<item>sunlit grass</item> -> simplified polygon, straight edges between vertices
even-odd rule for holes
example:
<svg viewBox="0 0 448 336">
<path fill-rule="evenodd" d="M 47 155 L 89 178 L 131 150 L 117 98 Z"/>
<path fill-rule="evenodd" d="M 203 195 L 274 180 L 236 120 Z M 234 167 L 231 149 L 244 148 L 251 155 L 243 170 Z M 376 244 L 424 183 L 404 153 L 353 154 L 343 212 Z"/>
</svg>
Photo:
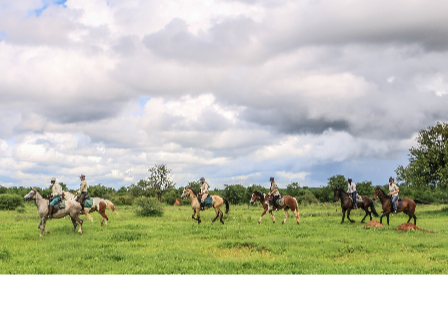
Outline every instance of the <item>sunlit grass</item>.
<svg viewBox="0 0 448 336">
<path fill-rule="evenodd" d="M 202 224 L 198 225 L 191 217 L 192 211 L 188 206 L 176 207 L 166 206 L 164 215 L 160 217 L 138 217 L 129 206 L 118 207 L 119 216 L 109 212 L 109 226 L 100 227 L 100 215 L 94 214 L 94 223 L 85 220 L 83 227 L 84 234 L 72 233 L 72 225 L 69 219 L 48 221 L 47 228 L 51 232 L 40 239 L 37 227 L 39 220 L 35 206 L 29 203 L 23 212 L 11 211 L 0 211 L 0 274 L 27 274 L 419 274 L 448 273 L 447 211 L 445 206 L 430 205 L 417 207 L 417 227 L 438 232 L 433 234 L 418 232 L 396 232 L 395 228 L 407 220 L 407 216 L 400 214 L 391 216 L 390 225 L 382 228 L 366 228 L 360 221 L 364 215 L 361 210 L 353 211 L 351 217 L 357 222 L 340 224 L 341 214 L 339 203 L 300 206 L 301 225 L 297 225 L 292 214 L 285 224 L 281 225 L 284 215 L 283 211 L 275 212 L 276 224 L 266 215 L 259 226 L 257 222 L 262 212 L 261 206 L 232 206 L 229 214 L 224 216 L 225 225 L 218 223 L 210 224 L 215 215 L 212 209 L 201 213 Z"/>
</svg>

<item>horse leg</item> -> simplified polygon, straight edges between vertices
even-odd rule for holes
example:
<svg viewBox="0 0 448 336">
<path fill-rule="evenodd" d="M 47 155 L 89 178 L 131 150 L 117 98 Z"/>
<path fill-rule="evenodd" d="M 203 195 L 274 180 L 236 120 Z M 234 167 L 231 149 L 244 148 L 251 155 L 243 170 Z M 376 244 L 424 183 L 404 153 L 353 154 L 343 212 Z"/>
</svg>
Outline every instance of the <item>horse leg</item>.
<svg viewBox="0 0 448 336">
<path fill-rule="evenodd" d="M 70 215 L 70 219 L 71 219 L 73 225 L 73 229 L 72 231 L 74 234 L 77 224 L 76 220 Z"/>
<path fill-rule="evenodd" d="M 42 237 L 44 232 L 46 232 L 45 228 L 46 222 L 46 218 L 44 217 L 41 219 L 42 225 L 40 237 Z"/>
<path fill-rule="evenodd" d="M 213 219 L 211 224 L 213 225 L 215 221 L 219 216 L 219 209 L 217 209 L 215 208 L 216 217 Z"/>
<path fill-rule="evenodd" d="M 266 213 L 267 211 L 267 209 L 265 209 L 260 218 L 257 224 L 260 224 L 262 219 Z"/>
<path fill-rule="evenodd" d="M 364 221 L 368 214 L 370 214 L 366 209 L 365 211 L 365 215 L 361 221 L 361 223 L 364 223 Z M 371 221 L 372 219 L 371 214 L 370 216 Z"/>
<path fill-rule="evenodd" d="M 220 209 L 219 211 L 220 213 L 220 221 L 224 226 L 224 222 L 222 218 L 223 218 L 223 213 Z"/>
<path fill-rule="evenodd" d="M 193 208 L 193 212 L 192 219 L 195 220 L 196 220 L 195 216 L 196 212 L 195 208 L 194 210 Z"/>
<path fill-rule="evenodd" d="M 300 224 L 299 212 L 297 208 L 295 211 L 294 209 L 294 214 L 296 218 L 297 224 Z"/>
<path fill-rule="evenodd" d="M 285 210 L 285 218 L 282 222 L 282 226 L 284 224 L 289 216 L 289 214 L 287 210 Z"/>
<path fill-rule="evenodd" d="M 356 221 L 352 220 L 351 220 L 349 216 L 350 216 L 351 209 L 348 209 L 347 214 L 347 219 L 352 223 Z"/>
<path fill-rule="evenodd" d="M 273 214 L 272 215 L 272 211 L 269 211 L 269 213 L 273 221 L 274 224 L 275 222 L 275 218 Z"/>
<path fill-rule="evenodd" d="M 417 219 L 415 215 L 416 214 L 413 215 L 414 221 L 414 225 L 416 225 L 416 221 Z"/>
<path fill-rule="evenodd" d="M 101 222 L 101 226 L 103 226 L 104 221 L 105 223 L 106 227 L 108 223 L 108 217 L 106 213 L 105 214 L 106 206 L 106 205 L 102 203 L 99 206 L 99 212 L 103 218 Z"/>
<path fill-rule="evenodd" d="M 346 210 L 344 208 L 342 211 L 342 219 L 341 224 L 343 224 L 344 223 Z"/>
</svg>

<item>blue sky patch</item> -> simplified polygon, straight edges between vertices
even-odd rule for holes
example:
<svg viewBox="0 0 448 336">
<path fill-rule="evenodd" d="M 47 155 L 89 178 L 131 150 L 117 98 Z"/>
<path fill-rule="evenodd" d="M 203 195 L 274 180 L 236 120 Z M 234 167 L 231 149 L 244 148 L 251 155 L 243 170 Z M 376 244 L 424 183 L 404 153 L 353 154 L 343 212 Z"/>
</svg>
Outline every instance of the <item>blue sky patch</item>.
<svg viewBox="0 0 448 336">
<path fill-rule="evenodd" d="M 65 2 L 66 4 L 67 0 L 46 0 L 42 1 L 42 7 L 40 8 L 29 11 L 29 14 L 30 16 L 34 14 L 37 17 L 39 17 L 43 11 L 49 7 L 50 6 L 61 6 L 66 7 Z"/>
<path fill-rule="evenodd" d="M 139 103 L 141 107 L 144 107 L 146 104 L 152 97 L 142 97 L 139 99 Z"/>
</svg>

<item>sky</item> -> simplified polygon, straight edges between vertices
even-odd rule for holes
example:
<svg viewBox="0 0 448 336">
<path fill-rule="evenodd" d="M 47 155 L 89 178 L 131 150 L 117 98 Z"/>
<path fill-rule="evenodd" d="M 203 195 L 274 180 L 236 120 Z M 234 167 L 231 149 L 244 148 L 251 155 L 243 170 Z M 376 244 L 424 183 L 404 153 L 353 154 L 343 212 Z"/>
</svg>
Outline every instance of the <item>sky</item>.
<svg viewBox="0 0 448 336">
<path fill-rule="evenodd" d="M 89 185 L 101 184 L 116 188 L 133 184 L 148 176 L 148 169 L 157 164 L 167 164 L 177 188 L 205 176 L 211 188 L 222 188 L 225 184 L 268 185 L 271 175 L 282 188 L 292 182 L 311 187 L 326 185 L 329 177 L 339 174 L 352 178 L 354 182 L 370 181 L 374 184 L 385 184 L 398 165 L 407 165 L 409 151 L 419 130 L 448 119 L 448 2 L 436 0 L 355 1 L 310 0 L 306 1 L 272 0 L 108 0 L 20 0 L 0 0 L 0 184 L 6 186 L 48 186 L 53 176 L 73 188 L 79 185 L 79 175 L 84 174 Z"/>
</svg>

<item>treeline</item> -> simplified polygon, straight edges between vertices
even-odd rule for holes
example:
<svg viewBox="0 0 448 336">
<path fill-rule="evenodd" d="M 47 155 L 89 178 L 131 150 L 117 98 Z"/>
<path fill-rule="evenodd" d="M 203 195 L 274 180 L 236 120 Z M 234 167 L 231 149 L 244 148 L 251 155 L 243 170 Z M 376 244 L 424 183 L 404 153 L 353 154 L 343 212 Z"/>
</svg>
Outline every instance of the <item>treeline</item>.
<svg viewBox="0 0 448 336">
<path fill-rule="evenodd" d="M 347 179 L 342 175 L 336 175 L 329 178 L 327 185 L 317 188 L 310 188 L 302 186 L 296 182 L 289 183 L 285 188 L 279 188 L 280 194 L 294 196 L 300 204 L 306 204 L 334 202 L 334 188 L 339 187 L 346 191 L 347 185 Z M 132 205 L 137 198 L 143 197 L 158 198 L 158 191 L 148 185 L 144 179 L 137 183 L 127 187 L 122 187 L 117 190 L 100 184 L 89 186 L 88 192 L 91 197 L 99 197 L 111 200 L 116 205 Z M 269 193 L 269 188 L 259 185 L 253 185 L 246 187 L 239 184 L 225 185 L 225 189 L 210 188 L 211 195 L 219 195 L 228 199 L 231 204 L 248 204 L 254 190 Z M 399 185 L 401 197 L 415 199 L 430 203 L 448 203 L 448 190 L 438 187 L 422 187 L 418 188 L 407 186 L 403 184 Z M 17 187 L 7 187 L 0 186 L 0 209 L 14 209 L 22 203 L 22 198 L 33 188 Z M 160 198 L 161 202 L 171 205 L 178 199 L 183 204 L 189 204 L 190 200 L 180 200 L 184 187 L 177 187 L 173 186 L 162 193 Z M 373 196 L 375 186 L 370 181 L 358 182 L 355 181 L 358 193 L 362 195 Z M 197 192 L 200 190 L 200 181 L 192 181 L 187 184 Z M 50 187 L 44 189 L 36 187 L 40 194 L 45 197 L 52 192 Z M 69 190 L 64 183 L 60 183 L 64 190 L 68 190 L 73 193 L 77 190 Z M 388 184 L 380 186 L 384 191 L 388 192 Z"/>
</svg>

